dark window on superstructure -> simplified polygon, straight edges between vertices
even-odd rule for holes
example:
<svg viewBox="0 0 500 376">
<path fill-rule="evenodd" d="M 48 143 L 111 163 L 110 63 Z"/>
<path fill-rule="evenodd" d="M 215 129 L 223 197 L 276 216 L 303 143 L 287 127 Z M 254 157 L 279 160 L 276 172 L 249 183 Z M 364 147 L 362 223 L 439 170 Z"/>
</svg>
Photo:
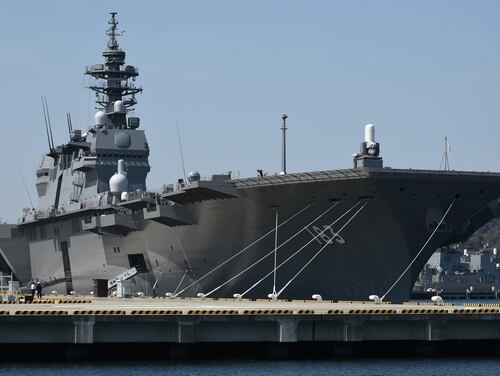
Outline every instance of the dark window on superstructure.
<svg viewBox="0 0 500 376">
<path fill-rule="evenodd" d="M 47 233 L 46 228 L 43 224 L 39 229 L 40 229 L 40 239 L 46 239 L 47 237 Z"/>
<path fill-rule="evenodd" d="M 59 229 L 56 223 L 54 226 L 54 236 L 59 236 L 60 232 L 59 233 Z"/>
<path fill-rule="evenodd" d="M 128 255 L 129 263 L 131 268 L 134 267 L 137 269 L 138 273 L 145 273 L 148 271 L 147 268 L 144 256 L 141 252 L 141 254 L 130 254 Z"/>
<path fill-rule="evenodd" d="M 11 231 L 11 237 L 14 238 L 20 238 L 24 237 L 24 233 L 23 235 L 22 231 L 17 228 L 12 228 Z"/>
<path fill-rule="evenodd" d="M 81 222 L 79 218 L 73 218 L 72 221 L 72 229 L 73 233 L 79 233 L 81 230 Z"/>
</svg>

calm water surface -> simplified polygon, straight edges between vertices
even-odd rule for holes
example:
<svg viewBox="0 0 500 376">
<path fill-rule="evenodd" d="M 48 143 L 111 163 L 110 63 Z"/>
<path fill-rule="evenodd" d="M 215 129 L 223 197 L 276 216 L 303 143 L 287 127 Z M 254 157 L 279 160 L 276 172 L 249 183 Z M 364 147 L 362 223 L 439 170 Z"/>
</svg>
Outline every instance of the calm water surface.
<svg viewBox="0 0 500 376">
<path fill-rule="evenodd" d="M 55 363 L 37 364 L 5 363 L 0 365 L 0 375 L 12 375 L 55 376 L 60 375 L 83 376 L 130 376 L 134 375 L 147 376 L 151 375 L 186 376 L 215 376 L 228 375 L 232 376 L 269 375 L 275 376 L 288 375 L 313 376 L 330 375 L 398 375 L 421 376 L 434 375 L 438 376 L 479 375 L 500 375 L 500 358 L 469 358 L 467 359 L 380 359 L 321 361 L 189 361 L 181 363 L 163 362 L 124 362 L 102 363 Z"/>
</svg>

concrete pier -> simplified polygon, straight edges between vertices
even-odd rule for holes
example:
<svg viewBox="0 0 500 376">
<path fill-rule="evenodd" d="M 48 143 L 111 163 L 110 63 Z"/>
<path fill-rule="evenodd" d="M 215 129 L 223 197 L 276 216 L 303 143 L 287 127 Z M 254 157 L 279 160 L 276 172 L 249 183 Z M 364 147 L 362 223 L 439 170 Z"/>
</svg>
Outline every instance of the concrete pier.
<svg viewBox="0 0 500 376">
<path fill-rule="evenodd" d="M 347 356 L 355 354 L 355 348 L 366 348 L 370 353 L 370 344 L 380 349 L 412 347 L 411 352 L 418 354 L 433 354 L 447 344 L 460 343 L 461 350 L 469 346 L 485 345 L 489 352 L 498 353 L 500 342 L 500 305 L 471 305 L 464 306 L 421 304 L 376 304 L 364 302 L 270 301 L 266 300 L 252 301 L 197 299 L 44 299 L 37 304 L 0 304 L 0 343 L 4 348 L 40 344 L 64 347 L 67 356 L 85 357 L 101 345 L 109 349 L 123 349 L 126 344 L 134 344 L 137 352 L 150 346 L 164 349 L 163 356 L 170 358 L 182 354 L 189 357 L 198 346 L 213 350 L 220 346 L 231 349 L 244 347 L 249 354 L 265 350 L 267 354 L 289 355 L 299 348 L 315 349 L 317 354 L 325 352 L 329 356 Z"/>
</svg>

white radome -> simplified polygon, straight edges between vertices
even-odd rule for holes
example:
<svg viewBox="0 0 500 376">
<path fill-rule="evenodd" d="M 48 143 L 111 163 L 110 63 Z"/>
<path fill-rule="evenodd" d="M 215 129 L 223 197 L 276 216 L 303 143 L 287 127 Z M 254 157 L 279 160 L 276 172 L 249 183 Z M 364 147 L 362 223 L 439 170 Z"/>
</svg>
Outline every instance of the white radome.
<svg viewBox="0 0 500 376">
<path fill-rule="evenodd" d="M 127 191 L 128 185 L 128 180 L 126 176 L 120 173 L 116 173 L 110 178 L 109 185 L 111 193 L 120 193 L 126 191 Z"/>
<path fill-rule="evenodd" d="M 368 144 L 374 144 L 375 142 L 375 126 L 372 124 L 366 124 L 365 127 L 365 142 Z"/>
<path fill-rule="evenodd" d="M 126 165 L 124 160 L 120 159 L 119 161 L 118 159 L 117 172 L 110 178 L 109 182 L 110 192 L 116 194 L 128 191 L 128 180 L 126 176 Z"/>
<path fill-rule="evenodd" d="M 118 100 L 114 102 L 113 108 L 115 113 L 125 113 L 125 106 L 123 102 L 124 101 Z"/>
<path fill-rule="evenodd" d="M 95 124 L 98 126 L 102 127 L 106 125 L 108 119 L 106 113 L 103 111 L 98 111 L 95 115 Z"/>
</svg>

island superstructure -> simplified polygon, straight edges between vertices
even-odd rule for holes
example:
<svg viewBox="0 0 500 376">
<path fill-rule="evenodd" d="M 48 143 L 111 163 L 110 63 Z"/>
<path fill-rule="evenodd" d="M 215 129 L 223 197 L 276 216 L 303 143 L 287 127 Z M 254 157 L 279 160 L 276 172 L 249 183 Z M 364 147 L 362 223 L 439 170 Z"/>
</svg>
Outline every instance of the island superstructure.
<svg viewBox="0 0 500 376">
<path fill-rule="evenodd" d="M 107 33 L 109 40 L 103 55 L 105 63 L 88 66 L 85 72 L 97 81 L 88 88 L 96 93 L 97 111 L 94 122 L 85 132 L 71 128 L 70 139 L 57 147 L 51 143 L 36 172 L 38 207 L 25 210 L 17 226 L 3 227 L 0 239 L 1 265 L 23 283 L 36 278 L 56 291 L 89 293 L 96 278 L 115 281 L 129 279 L 135 291 L 156 295 L 231 297 L 235 295 L 250 298 L 267 297 L 270 292 L 281 298 L 310 298 L 313 293 L 332 299 L 365 299 L 371 294 L 383 295 L 399 277 L 399 281 L 387 295 L 387 300 L 398 301 L 407 299 L 418 274 L 436 248 L 468 238 L 477 228 L 497 216 L 500 193 L 500 173 L 481 172 L 431 171 L 394 169 L 383 166 L 380 144 L 375 140 L 375 128 L 369 124 L 365 129 L 365 139 L 351 169 L 295 173 L 288 173 L 239 179 L 223 173 L 204 180 L 197 171 L 173 184 L 167 184 L 158 192 L 147 191 L 146 180 L 150 170 L 148 141 L 139 119 L 130 112 L 137 104 L 136 95 L 143 90 L 134 84 L 140 70 L 125 63 L 125 52 L 119 47 L 116 14 L 112 12 Z"/>
</svg>

